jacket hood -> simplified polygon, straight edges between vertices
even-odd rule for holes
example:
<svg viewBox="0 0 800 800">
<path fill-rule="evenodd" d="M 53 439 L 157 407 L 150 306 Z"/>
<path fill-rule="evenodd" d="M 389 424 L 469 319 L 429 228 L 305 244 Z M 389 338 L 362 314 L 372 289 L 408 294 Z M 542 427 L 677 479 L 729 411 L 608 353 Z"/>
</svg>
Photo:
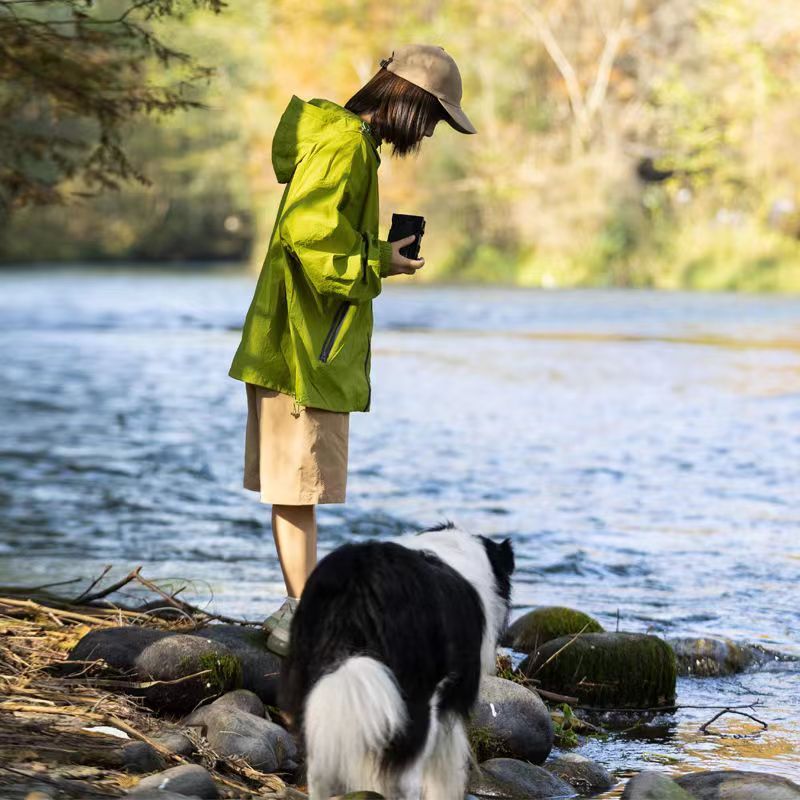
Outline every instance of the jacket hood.
<svg viewBox="0 0 800 800">
<path fill-rule="evenodd" d="M 294 173 L 297 165 L 316 143 L 324 139 L 334 138 L 339 134 L 348 131 L 361 131 L 371 143 L 380 164 L 380 156 L 377 149 L 379 143 L 371 131 L 367 123 L 354 113 L 331 101 L 320 98 L 305 101 L 293 94 L 278 123 L 272 143 L 272 164 L 279 183 L 288 183 Z"/>
</svg>

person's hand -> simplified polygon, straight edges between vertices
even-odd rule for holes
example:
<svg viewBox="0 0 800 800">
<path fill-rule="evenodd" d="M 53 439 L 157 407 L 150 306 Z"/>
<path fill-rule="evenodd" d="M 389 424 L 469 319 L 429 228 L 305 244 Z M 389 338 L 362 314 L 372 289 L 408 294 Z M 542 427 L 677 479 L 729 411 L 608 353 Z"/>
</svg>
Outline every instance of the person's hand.
<svg viewBox="0 0 800 800">
<path fill-rule="evenodd" d="M 424 265 L 425 259 L 409 259 L 400 254 L 400 249 L 413 242 L 416 238 L 416 234 L 412 234 L 404 238 L 391 242 L 392 248 L 392 262 L 387 277 L 399 274 L 413 274 Z"/>
</svg>

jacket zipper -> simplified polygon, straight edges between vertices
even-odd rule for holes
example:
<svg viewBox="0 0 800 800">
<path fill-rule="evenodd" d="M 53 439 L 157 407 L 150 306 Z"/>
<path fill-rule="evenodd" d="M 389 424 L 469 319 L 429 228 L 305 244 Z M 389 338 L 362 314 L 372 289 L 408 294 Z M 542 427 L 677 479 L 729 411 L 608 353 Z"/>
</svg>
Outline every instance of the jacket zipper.
<svg viewBox="0 0 800 800">
<path fill-rule="evenodd" d="M 371 398 L 371 386 L 367 364 L 368 364 L 371 350 L 371 336 L 368 340 L 368 346 L 367 355 L 365 359 L 365 374 L 368 386 L 368 397 L 366 405 L 364 409 L 365 412 L 369 410 Z"/>
<path fill-rule="evenodd" d="M 345 316 L 350 306 L 349 301 L 344 301 L 337 311 L 322 347 L 319 357 L 320 362 L 327 362 L 329 355 Z"/>
</svg>

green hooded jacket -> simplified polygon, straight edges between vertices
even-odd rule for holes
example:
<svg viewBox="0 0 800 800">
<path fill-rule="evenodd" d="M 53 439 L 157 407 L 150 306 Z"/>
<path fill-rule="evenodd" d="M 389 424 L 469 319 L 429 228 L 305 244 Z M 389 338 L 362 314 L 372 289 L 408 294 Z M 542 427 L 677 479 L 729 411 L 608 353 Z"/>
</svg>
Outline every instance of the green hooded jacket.
<svg viewBox="0 0 800 800">
<path fill-rule="evenodd" d="M 391 264 L 392 244 L 378 238 L 379 201 L 377 171 L 380 161 L 378 143 L 366 121 L 333 101 L 315 98 L 307 102 L 293 95 L 277 126 L 272 146 L 272 162 L 278 182 L 286 184 L 266 255 L 229 374 L 234 378 L 293 395 L 298 404 L 342 412 L 370 410 L 370 372 L 373 298 L 379 294 Z"/>
</svg>

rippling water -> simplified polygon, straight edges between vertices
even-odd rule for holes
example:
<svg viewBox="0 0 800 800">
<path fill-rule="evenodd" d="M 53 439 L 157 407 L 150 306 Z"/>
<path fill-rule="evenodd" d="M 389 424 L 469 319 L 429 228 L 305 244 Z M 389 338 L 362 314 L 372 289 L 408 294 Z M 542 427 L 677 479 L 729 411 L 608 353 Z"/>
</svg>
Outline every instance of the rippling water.
<svg viewBox="0 0 800 800">
<path fill-rule="evenodd" d="M 348 503 L 318 508 L 322 552 L 350 539 L 389 536 L 448 518 L 474 530 L 514 538 L 519 568 L 514 589 L 516 613 L 541 604 L 568 604 L 592 613 L 607 627 L 671 635 L 722 634 L 800 656 L 800 298 L 630 292 L 549 292 L 480 288 L 421 288 L 388 284 L 375 303 L 376 330 L 373 341 L 373 411 L 352 414 Z M 141 563 L 150 578 L 193 579 L 190 591 L 222 612 L 258 618 L 269 613 L 283 590 L 268 527 L 268 509 L 241 487 L 246 393 L 226 374 L 255 282 L 252 275 L 35 271 L 0 273 L 0 582 L 31 585 L 94 575 L 111 562 L 117 575 Z M 714 681 L 680 680 L 679 703 L 694 705 L 763 702 L 756 713 L 771 726 L 760 738 L 714 738 L 696 732 L 713 710 L 683 710 L 648 732 L 588 743 L 582 751 L 616 770 L 734 767 L 771 770 L 800 780 L 800 674 L 793 664 L 776 664 L 766 670 Z M 753 729 L 723 718 L 721 728 L 731 734 Z"/>
</svg>

